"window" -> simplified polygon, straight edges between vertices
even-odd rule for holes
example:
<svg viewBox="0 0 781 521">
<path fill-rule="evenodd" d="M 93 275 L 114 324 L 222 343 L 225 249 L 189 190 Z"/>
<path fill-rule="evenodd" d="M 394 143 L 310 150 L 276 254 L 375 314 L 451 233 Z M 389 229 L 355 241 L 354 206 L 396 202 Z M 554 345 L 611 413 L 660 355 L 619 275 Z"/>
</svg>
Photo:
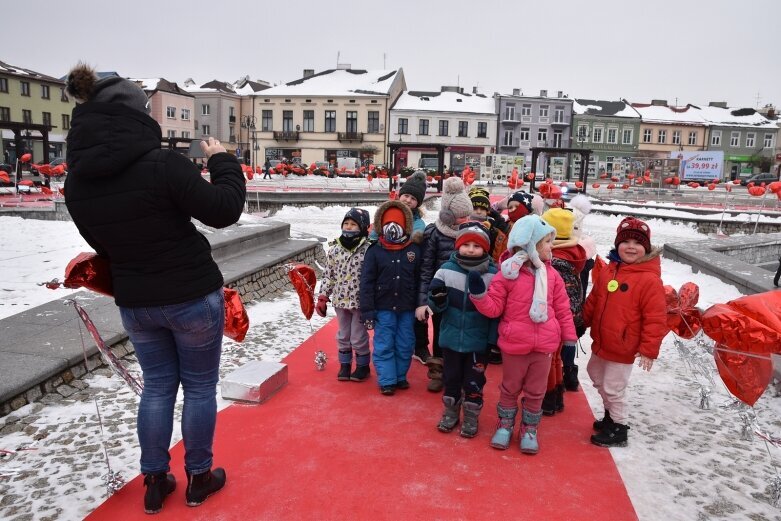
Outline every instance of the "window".
<svg viewBox="0 0 781 521">
<path fill-rule="evenodd" d="M 633 136 L 633 129 L 624 129 L 622 135 L 622 144 L 626 145 L 630 145 L 632 144 Z"/>
<path fill-rule="evenodd" d="M 202 125 L 202 135 L 204 136 L 208 136 L 210 133 L 210 125 Z"/>
<path fill-rule="evenodd" d="M 730 135 L 730 147 L 739 147 L 739 143 L 740 133 L 739 131 L 732 131 Z"/>
<path fill-rule="evenodd" d="M 406 118 L 399 118 L 398 121 L 398 134 L 408 134 L 408 119 Z"/>
<path fill-rule="evenodd" d="M 547 129 L 541 127 L 538 131 L 538 141 L 543 142 L 547 142 Z"/>
<path fill-rule="evenodd" d="M 526 127 L 521 127 L 519 137 L 521 141 L 526 141 L 527 143 L 530 139 L 530 128 Z"/>
<path fill-rule="evenodd" d="M 650 129 L 644 129 L 643 138 L 643 142 L 646 143 L 651 143 L 652 139 L 652 130 Z"/>
<path fill-rule="evenodd" d="M 756 134 L 752 132 L 750 132 L 746 134 L 746 138 L 745 145 L 747 148 L 752 148 L 755 146 Z"/>
<path fill-rule="evenodd" d="M 190 109 L 184 109 L 184 107 L 181 111 L 181 119 L 185 121 L 189 121 L 191 112 Z"/>
<path fill-rule="evenodd" d="M 720 146 L 721 144 L 721 138 L 722 134 L 721 130 L 713 130 L 711 133 L 711 146 Z"/>
<path fill-rule="evenodd" d="M 325 111 L 325 125 L 324 132 L 336 132 L 336 111 Z"/>
<path fill-rule="evenodd" d="M 176 108 L 171 106 L 167 106 L 166 109 L 166 117 L 169 119 L 175 119 L 176 112 Z"/>
<path fill-rule="evenodd" d="M 603 139 L 603 128 L 601 127 L 595 127 L 593 128 L 592 139 L 593 143 L 602 143 Z"/>
<path fill-rule="evenodd" d="M 190 132 L 188 131 L 182 131 L 182 138 L 189 139 L 190 137 Z"/>
<path fill-rule="evenodd" d="M 7 93 L 8 93 L 8 82 L 7 78 L 0 78 L 0 92 Z"/>
<path fill-rule="evenodd" d="M 170 138 L 176 138 L 176 130 L 167 130 L 167 137 Z"/>
<path fill-rule="evenodd" d="M 616 144 L 617 142 L 617 135 L 618 129 L 614 128 L 608 128 L 607 133 L 607 143 L 612 144 Z"/>
<path fill-rule="evenodd" d="M 10 121 L 10 108 L 8 107 L 0 107 L 0 121 Z"/>
<path fill-rule="evenodd" d="M 23 118 L 23 122 L 28 123 L 32 123 L 32 114 L 31 110 L 27 110 L 23 109 L 22 112 Z"/>
<path fill-rule="evenodd" d="M 21 81 L 20 80 L 21 91 L 21 95 L 24 96 L 30 96 L 30 86 L 29 82 Z"/>
<path fill-rule="evenodd" d="M 539 110 L 539 115 L 541 118 L 544 117 L 548 117 L 549 106 L 547 105 L 540 105 Z"/>
<path fill-rule="evenodd" d="M 773 137 L 774 137 L 772 133 L 765 133 L 764 136 L 763 148 L 767 149 L 771 149 L 774 148 L 774 141 Z"/>
<path fill-rule="evenodd" d="M 487 136 L 487 122 L 478 122 L 478 128 L 477 137 L 480 138 L 486 138 Z"/>
<path fill-rule="evenodd" d="M 368 133 L 379 133 L 379 111 L 368 111 L 368 115 L 367 130 Z"/>
<path fill-rule="evenodd" d="M 427 119 L 420 119 L 419 122 L 419 135 L 428 135 L 429 133 L 429 120 Z"/>
<path fill-rule="evenodd" d="M 680 145 L 681 143 L 681 131 L 679 130 L 674 130 L 672 136 L 672 144 L 676 145 Z"/>
<path fill-rule="evenodd" d="M 41 85 L 41 98 L 44 99 L 50 99 L 50 87 L 47 85 Z"/>
<path fill-rule="evenodd" d="M 230 108 L 229 106 L 229 116 L 235 118 L 235 107 L 231 106 Z"/>
<path fill-rule="evenodd" d="M 210 115 L 210 105 L 208 104 L 202 104 L 202 115 Z"/>
<path fill-rule="evenodd" d="M 468 137 L 468 121 L 459 121 L 458 124 L 458 137 Z"/>
<path fill-rule="evenodd" d="M 658 130 L 658 144 L 665 144 L 666 142 L 666 130 Z"/>
<path fill-rule="evenodd" d="M 507 105 L 505 108 L 505 115 L 504 120 L 509 121 L 511 121 L 515 119 L 515 106 L 513 105 Z"/>
<path fill-rule="evenodd" d="M 506 146 L 515 146 L 514 142 L 513 141 L 513 131 L 511 130 L 505 130 L 504 133 L 503 145 Z"/>
<path fill-rule="evenodd" d="M 43 124 L 47 126 L 51 126 L 51 113 L 49 112 L 42 112 L 42 120 Z"/>
<path fill-rule="evenodd" d="M 293 110 L 283 110 L 283 121 L 282 130 L 286 132 L 293 131 Z"/>
<path fill-rule="evenodd" d="M 272 110 L 262 110 L 261 131 L 268 132 L 273 130 L 273 114 Z"/>
<path fill-rule="evenodd" d="M 560 131 L 554 131 L 553 140 L 553 142 L 552 146 L 558 148 L 562 147 L 562 132 Z"/>
<path fill-rule="evenodd" d="M 314 132 L 315 130 L 314 116 L 315 110 L 303 110 L 303 132 Z"/>
<path fill-rule="evenodd" d="M 235 126 L 231 125 L 229 127 L 229 142 L 233 143 L 237 141 L 236 139 L 235 130 Z"/>
<path fill-rule="evenodd" d="M 358 133 L 358 115 L 357 111 L 346 111 L 346 132 L 351 133 Z"/>
<path fill-rule="evenodd" d="M 521 115 L 524 116 L 531 116 L 531 104 L 522 104 L 521 111 Z"/>
<path fill-rule="evenodd" d="M 695 131 L 691 131 L 689 132 L 688 143 L 690 145 L 696 145 L 697 143 L 697 132 Z"/>
<path fill-rule="evenodd" d="M 68 102 L 69 100 L 69 99 L 65 90 L 65 88 L 61 88 L 61 101 L 64 102 Z"/>
<path fill-rule="evenodd" d="M 559 123 L 563 123 L 565 118 L 564 117 L 564 107 L 562 106 L 556 106 L 554 112 L 554 122 Z"/>
<path fill-rule="evenodd" d="M 448 128 L 449 124 L 448 120 L 439 120 L 439 131 L 438 135 L 441 136 L 448 136 L 449 132 Z"/>
<path fill-rule="evenodd" d="M 578 131 L 577 138 L 580 143 L 583 143 L 588 141 L 588 126 L 586 125 L 579 125 L 578 127 Z"/>
</svg>

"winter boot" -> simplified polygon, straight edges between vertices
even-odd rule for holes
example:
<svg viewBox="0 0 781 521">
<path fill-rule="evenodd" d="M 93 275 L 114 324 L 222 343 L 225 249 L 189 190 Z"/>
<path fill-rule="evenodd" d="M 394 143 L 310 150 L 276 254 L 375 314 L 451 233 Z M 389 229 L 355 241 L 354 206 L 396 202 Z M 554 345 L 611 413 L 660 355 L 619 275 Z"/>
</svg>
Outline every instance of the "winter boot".
<svg viewBox="0 0 781 521">
<path fill-rule="evenodd" d="M 144 511 L 148 514 L 154 514 L 158 513 L 162 510 L 164 499 L 175 490 L 176 486 L 175 476 L 163 472 L 154 474 L 145 474 L 144 483 L 146 490 L 144 498 Z"/>
<path fill-rule="evenodd" d="M 605 447 L 623 447 L 627 446 L 628 432 L 629 426 L 613 422 L 609 424 L 604 424 L 601 431 L 591 436 L 591 443 L 598 446 Z"/>
<path fill-rule="evenodd" d="M 537 437 L 537 428 L 543 412 L 532 413 L 524 409 L 522 415 L 522 421 L 520 447 L 521 452 L 525 454 L 535 454 L 539 451 L 539 447 Z"/>
<path fill-rule="evenodd" d="M 578 365 L 572 365 L 570 366 L 563 366 L 563 381 L 566 391 L 574 392 L 578 390 L 579 385 L 578 376 Z"/>
<path fill-rule="evenodd" d="M 441 392 L 443 388 L 443 359 L 439 357 L 435 357 L 431 356 L 428 360 L 426 364 L 428 367 L 428 377 L 430 380 L 427 387 L 428 391 L 433 392 Z"/>
<path fill-rule="evenodd" d="M 349 380 L 358 382 L 365 381 L 369 377 L 370 373 L 370 369 L 369 365 L 358 365 L 353 373 L 349 375 Z"/>
<path fill-rule="evenodd" d="M 446 433 L 451 432 L 458 423 L 461 404 L 461 400 L 456 401 L 455 398 L 448 396 L 443 396 L 442 400 L 444 404 L 444 409 L 443 414 L 437 426 L 438 430 Z"/>
<path fill-rule="evenodd" d="M 211 495 L 222 489 L 226 481 L 226 475 L 224 469 L 217 468 L 203 473 L 193 475 L 187 471 L 188 486 L 186 492 L 186 504 L 191 507 L 200 505 Z"/>
<path fill-rule="evenodd" d="M 497 404 L 498 421 L 496 430 L 491 440 L 490 445 L 494 448 L 504 450 L 509 448 L 518 408 L 505 408 Z"/>
<path fill-rule="evenodd" d="M 340 369 L 337 376 L 337 381 L 349 381 L 351 374 L 351 363 L 340 363 Z"/>
<path fill-rule="evenodd" d="M 502 356 L 501 352 L 498 347 L 492 346 L 489 350 L 488 354 L 488 358 L 487 360 L 489 364 L 499 365 L 502 364 Z"/>
<path fill-rule="evenodd" d="M 598 432 L 602 430 L 606 426 L 611 425 L 614 423 L 612 419 L 608 410 L 605 410 L 605 414 L 602 420 L 595 420 L 593 424 L 593 429 Z"/>
<path fill-rule="evenodd" d="M 555 396 L 555 412 L 559 413 L 564 410 L 564 400 L 565 384 L 558 384 L 554 390 Z"/>
<path fill-rule="evenodd" d="M 461 426 L 460 435 L 466 438 L 472 438 L 476 436 L 478 431 L 478 420 L 483 404 L 469 401 L 464 401 L 463 406 L 463 422 Z"/>
<path fill-rule="evenodd" d="M 416 346 L 412 358 L 420 362 L 421 364 L 426 365 L 430 357 L 429 351 L 427 346 Z"/>
<path fill-rule="evenodd" d="M 542 413 L 546 416 L 553 416 L 556 411 L 556 388 L 546 392 L 543 399 L 542 406 Z"/>
</svg>

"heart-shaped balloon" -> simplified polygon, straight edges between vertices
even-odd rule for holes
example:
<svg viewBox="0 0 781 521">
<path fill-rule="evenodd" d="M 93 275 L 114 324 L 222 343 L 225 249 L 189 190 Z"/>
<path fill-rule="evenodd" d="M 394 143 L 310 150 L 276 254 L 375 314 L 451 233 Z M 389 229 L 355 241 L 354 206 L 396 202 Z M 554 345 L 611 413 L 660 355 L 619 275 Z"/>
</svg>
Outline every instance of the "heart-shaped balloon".
<svg viewBox="0 0 781 521">
<path fill-rule="evenodd" d="M 714 349 L 714 356 L 719 373 L 723 381 L 731 393 L 742 402 L 750 406 L 754 405 L 764 392 L 771 379 L 773 371 L 772 360 L 768 357 L 749 356 L 725 350 L 721 344 L 717 344 Z"/>
</svg>

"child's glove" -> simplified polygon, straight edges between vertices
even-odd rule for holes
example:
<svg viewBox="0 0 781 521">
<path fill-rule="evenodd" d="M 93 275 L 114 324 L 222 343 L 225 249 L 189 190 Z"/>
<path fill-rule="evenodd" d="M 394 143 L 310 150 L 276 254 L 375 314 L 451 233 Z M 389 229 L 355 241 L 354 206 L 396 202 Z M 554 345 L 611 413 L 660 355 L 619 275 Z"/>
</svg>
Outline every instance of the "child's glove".
<svg viewBox="0 0 781 521">
<path fill-rule="evenodd" d="M 441 286 L 431 290 L 431 299 L 437 306 L 441 307 L 445 305 L 447 299 L 448 291 L 446 286 Z"/>
<path fill-rule="evenodd" d="M 486 287 L 481 275 L 481 274 L 473 270 L 468 272 L 468 289 L 470 294 L 478 298 L 482 296 L 486 291 Z"/>
<path fill-rule="evenodd" d="M 506 209 L 509 201 L 509 199 L 512 194 L 508 194 L 507 196 L 496 202 L 492 204 L 492 208 L 500 212 Z"/>
<path fill-rule="evenodd" d="M 375 326 L 375 323 L 373 319 L 368 319 L 364 321 L 364 325 L 366 330 L 373 330 Z"/>
<path fill-rule="evenodd" d="M 315 309 L 317 313 L 320 317 L 325 317 L 327 310 L 327 304 L 331 300 L 324 294 L 319 294 Z"/>
<path fill-rule="evenodd" d="M 584 335 L 587 329 L 588 328 L 584 325 L 578 325 L 580 326 L 576 326 L 576 335 L 580 338 Z"/>
</svg>

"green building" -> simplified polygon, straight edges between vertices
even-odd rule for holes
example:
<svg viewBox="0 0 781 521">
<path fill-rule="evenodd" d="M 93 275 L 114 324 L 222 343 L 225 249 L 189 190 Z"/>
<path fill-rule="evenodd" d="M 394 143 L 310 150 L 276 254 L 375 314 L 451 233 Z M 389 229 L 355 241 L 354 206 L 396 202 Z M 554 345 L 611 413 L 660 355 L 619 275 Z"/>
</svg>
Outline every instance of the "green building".
<svg viewBox="0 0 781 521">
<path fill-rule="evenodd" d="M 601 171 L 622 173 L 633 168 L 632 161 L 637 155 L 640 124 L 640 114 L 625 100 L 613 101 L 581 99 L 575 99 L 573 106 L 572 142 L 574 147 L 594 150 L 588 169 L 588 176 L 595 179 Z M 570 167 L 570 177 L 576 177 L 580 171 L 580 157 L 575 155 Z"/>
</svg>

